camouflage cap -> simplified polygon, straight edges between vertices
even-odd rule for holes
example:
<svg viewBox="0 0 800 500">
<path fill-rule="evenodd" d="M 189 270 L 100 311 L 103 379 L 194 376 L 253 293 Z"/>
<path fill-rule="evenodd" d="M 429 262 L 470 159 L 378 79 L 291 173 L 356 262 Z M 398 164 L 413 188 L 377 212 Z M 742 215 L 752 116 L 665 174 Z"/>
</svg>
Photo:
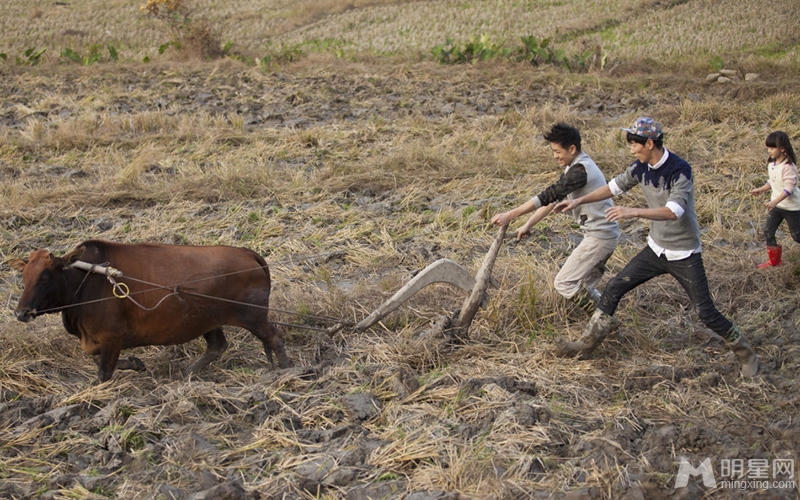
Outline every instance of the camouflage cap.
<svg viewBox="0 0 800 500">
<path fill-rule="evenodd" d="M 638 117 L 630 128 L 621 128 L 623 131 L 642 137 L 649 139 L 656 140 L 663 136 L 663 132 L 661 124 L 648 117 Z"/>
</svg>

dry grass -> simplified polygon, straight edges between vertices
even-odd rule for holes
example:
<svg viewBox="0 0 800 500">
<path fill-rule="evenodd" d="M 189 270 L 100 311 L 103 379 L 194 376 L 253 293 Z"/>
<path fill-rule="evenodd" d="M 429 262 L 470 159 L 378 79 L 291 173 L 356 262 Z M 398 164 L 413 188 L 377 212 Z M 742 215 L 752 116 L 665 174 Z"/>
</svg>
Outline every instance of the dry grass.
<svg viewBox="0 0 800 500">
<path fill-rule="evenodd" d="M 550 37 L 571 56 L 599 48 L 609 56 L 606 68 L 625 72 L 630 63 L 643 61 L 654 69 L 665 64 L 679 72 L 708 72 L 711 57 L 721 57 L 727 67 L 748 71 L 775 71 L 783 65 L 788 72 L 798 70 L 797 44 L 788 31 L 774 28 L 789 24 L 800 15 L 796 3 L 743 0 L 703 0 L 655 2 L 648 0 L 595 0 L 588 2 L 523 2 L 501 1 L 455 2 L 367 0 L 363 1 L 289 2 L 281 0 L 239 2 L 225 6 L 214 0 L 194 0 L 189 7 L 207 33 L 201 34 L 203 51 L 207 51 L 209 34 L 222 44 L 233 43 L 233 52 L 251 58 L 292 56 L 294 52 L 330 51 L 352 58 L 370 58 L 370 54 L 412 60 L 430 56 L 431 49 L 449 38 L 462 42 L 486 33 L 493 42 L 518 48 L 522 36 Z M 122 60 L 140 62 L 143 58 L 176 57 L 171 51 L 160 57 L 156 49 L 171 38 L 164 22 L 146 17 L 135 3 L 90 1 L 61 5 L 53 3 L 10 0 L 0 7 L 0 27 L 5 35 L 0 50 L 13 60 L 30 48 L 47 49 L 42 58 L 53 64 L 66 46 L 85 55 L 93 44 L 101 47 L 104 61 L 111 61 L 106 51 L 109 44 L 118 49 Z"/>
<path fill-rule="evenodd" d="M 288 350 L 296 369 L 271 371 L 259 343 L 244 331 L 230 330 L 228 352 L 197 379 L 180 373 L 203 349 L 202 342 L 132 350 L 148 367 L 148 373 L 117 372 L 112 382 L 95 386 L 96 368 L 54 316 L 21 325 L 13 317 L 21 279 L 6 267 L 2 271 L 0 399 L 0 493 L 11 498 L 52 493 L 54 498 L 168 498 L 166 485 L 192 494 L 237 479 L 253 498 L 344 498 L 359 485 L 395 487 L 398 499 L 411 492 L 445 490 L 476 499 L 562 498 L 571 490 L 591 488 L 591 498 L 669 497 L 677 457 L 795 458 L 799 327 L 795 312 L 800 254 L 784 234 L 786 266 L 766 272 L 754 270 L 763 253 L 760 231 L 764 208 L 745 193 L 765 179 L 765 135 L 779 127 L 800 145 L 800 88 L 789 73 L 751 84 L 706 85 L 700 75 L 647 72 L 577 75 L 500 63 L 461 67 L 366 58 L 353 62 L 318 54 L 267 73 L 231 61 L 88 67 L 48 64 L 25 71 L 8 64 L 0 67 L 0 257 L 5 261 L 44 246 L 59 254 L 92 237 L 121 241 L 243 245 L 258 250 L 271 262 L 276 321 L 324 328 L 330 324 L 310 314 L 358 322 L 426 265 L 441 257 L 454 259 L 475 273 L 497 232 L 487 221 L 557 178 L 558 172 L 540 134 L 555 121 L 567 121 L 581 128 L 585 147 L 610 177 L 631 161 L 618 129 L 646 112 L 666 124 L 668 147 L 692 162 L 707 271 L 717 305 L 749 334 L 767 369 L 758 379 L 744 382 L 730 353 L 701 325 L 679 286 L 665 277 L 638 288 L 621 302 L 622 337 L 608 340 L 590 362 L 554 358 L 552 339 L 578 336 L 587 317 L 561 300 L 551 283 L 573 242 L 574 229 L 565 217 L 548 217 L 527 243 L 507 243 L 496 260 L 490 306 L 477 315 L 468 345 L 450 346 L 415 336 L 440 314 L 450 314 L 463 303 L 463 293 L 443 285 L 432 286 L 367 332 L 334 337 L 297 327 L 287 328 Z M 200 5 L 248 34 L 254 53 L 266 39 L 295 43 L 334 30 L 370 51 L 388 50 L 364 42 L 381 38 L 365 27 L 379 25 L 399 33 L 400 13 L 419 15 L 400 50 L 424 52 L 447 35 L 440 21 L 450 14 L 461 33 L 472 33 L 481 10 L 507 14 L 490 26 L 515 35 L 533 22 L 507 4 L 476 5 L 455 15 L 438 3 L 308 4 Z M 614 35 L 620 53 L 641 63 L 648 42 L 622 44 L 620 39 L 638 39 L 627 19 L 599 34 L 592 29 L 617 14 L 658 7 L 652 2 L 593 2 L 572 16 L 567 3 L 549 2 L 535 11 L 543 26 L 586 31 L 566 44 Z M 755 44 L 750 24 L 792 14 L 792 3 L 762 9 L 757 21 L 736 17 L 755 3 L 673 2 L 668 21 L 687 30 L 701 6 L 721 21 L 716 30 L 727 55 Z M 4 16 L 31 20 L 30 35 L 8 35 L 9 54 L 29 44 L 66 43 L 51 28 L 57 6 L 4 3 Z M 107 44 L 97 30 L 137 5 L 83 2 L 68 7 L 85 13 L 88 40 Z M 639 250 L 647 226 L 637 221 L 624 224 L 626 239 L 609 262 L 613 274 Z M 315 466 L 354 474 L 353 482 L 313 489 L 299 474 Z M 155 50 L 142 42 L 159 36 L 141 19 L 124 29 L 133 53 Z M 678 58 L 688 46 L 701 59 L 712 53 L 699 35 L 666 56 Z M 373 413 L 355 414 L 346 397 L 366 396 L 377 402 Z M 715 498 L 735 498 L 735 492 L 697 491 Z M 794 47 L 770 61 L 796 61 Z M 642 195 L 633 192 L 620 203 L 642 204 Z"/>
</svg>

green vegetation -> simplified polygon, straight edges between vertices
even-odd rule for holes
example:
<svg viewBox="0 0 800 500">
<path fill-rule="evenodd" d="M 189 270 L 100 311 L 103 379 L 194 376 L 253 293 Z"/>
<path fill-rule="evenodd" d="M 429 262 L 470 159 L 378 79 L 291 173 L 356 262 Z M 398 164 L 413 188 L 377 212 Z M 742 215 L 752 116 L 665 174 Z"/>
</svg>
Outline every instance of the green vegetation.
<svg viewBox="0 0 800 500">
<path fill-rule="evenodd" d="M 79 53 L 68 47 L 64 48 L 60 55 L 62 59 L 68 60 L 86 66 L 101 62 L 102 48 L 99 44 L 92 44 L 89 48 L 88 52 L 85 56 L 81 56 Z M 110 60 L 115 62 L 119 60 L 119 55 L 117 49 L 113 46 L 109 45 L 107 48 Z"/>
</svg>

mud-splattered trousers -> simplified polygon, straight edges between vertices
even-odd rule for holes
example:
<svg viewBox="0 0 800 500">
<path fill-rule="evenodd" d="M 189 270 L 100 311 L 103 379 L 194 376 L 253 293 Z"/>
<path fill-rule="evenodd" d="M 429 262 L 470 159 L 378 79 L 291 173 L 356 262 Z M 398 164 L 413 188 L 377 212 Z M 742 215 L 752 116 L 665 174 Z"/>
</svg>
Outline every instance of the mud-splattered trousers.
<svg viewBox="0 0 800 500">
<path fill-rule="evenodd" d="M 586 235 L 570 255 L 554 279 L 554 286 L 557 292 L 567 299 L 574 297 L 581 290 L 581 286 L 592 289 L 596 289 L 606 271 L 606 264 L 616 247 L 619 237 L 604 239 Z"/>
<path fill-rule="evenodd" d="M 700 318 L 707 327 L 727 340 L 736 340 L 732 337 L 733 323 L 717 310 L 710 292 L 701 253 L 695 253 L 684 259 L 669 261 L 663 254 L 659 256 L 648 246 L 643 249 L 624 267 L 622 271 L 609 281 L 604 290 L 598 308 L 610 316 L 614 314 L 621 299 L 624 295 L 638 286 L 655 277 L 665 274 L 670 274 L 678 281 L 690 297 L 692 304 L 697 310 Z"/>
<path fill-rule="evenodd" d="M 781 223 L 786 220 L 792 239 L 800 244 L 800 211 L 786 210 L 777 207 L 769 211 L 764 227 L 764 233 L 767 246 L 774 247 L 778 245 L 776 237 L 777 230 Z"/>
</svg>

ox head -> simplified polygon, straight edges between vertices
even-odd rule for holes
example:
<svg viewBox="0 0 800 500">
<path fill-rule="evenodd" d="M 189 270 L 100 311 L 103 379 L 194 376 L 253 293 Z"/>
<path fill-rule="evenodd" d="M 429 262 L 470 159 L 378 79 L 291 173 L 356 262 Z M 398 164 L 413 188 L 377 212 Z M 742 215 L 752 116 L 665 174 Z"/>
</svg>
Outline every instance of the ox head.
<svg viewBox="0 0 800 500">
<path fill-rule="evenodd" d="M 66 281 L 63 274 L 64 269 L 80 258 L 86 248 L 82 246 L 63 257 L 57 257 L 46 250 L 41 249 L 31 252 L 28 259 L 15 259 L 9 262 L 10 267 L 23 273 L 23 292 L 15 312 L 18 320 L 26 322 L 49 310 L 63 305 L 66 298 Z"/>
</svg>

